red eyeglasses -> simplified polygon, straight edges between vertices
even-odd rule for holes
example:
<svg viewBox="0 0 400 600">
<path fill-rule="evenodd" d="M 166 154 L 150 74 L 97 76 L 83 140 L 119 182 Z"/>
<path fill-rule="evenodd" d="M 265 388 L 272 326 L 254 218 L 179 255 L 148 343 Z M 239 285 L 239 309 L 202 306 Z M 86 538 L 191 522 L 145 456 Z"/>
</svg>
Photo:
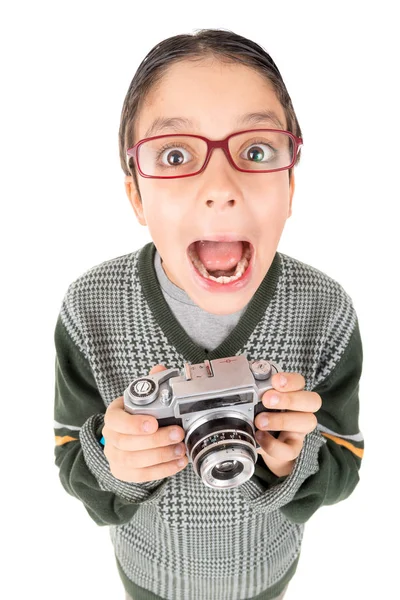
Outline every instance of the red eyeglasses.
<svg viewBox="0 0 400 600">
<path fill-rule="evenodd" d="M 132 156 L 142 177 L 161 179 L 189 177 L 201 173 L 206 167 L 210 159 L 211 153 L 215 148 L 222 148 L 230 164 L 239 171 L 249 173 L 263 173 L 279 171 L 289 169 L 294 166 L 299 149 L 303 143 L 302 139 L 287 131 L 275 129 L 253 129 L 233 133 L 222 140 L 210 140 L 204 136 L 185 134 L 161 135 L 143 139 L 127 150 L 128 167 Z"/>
</svg>

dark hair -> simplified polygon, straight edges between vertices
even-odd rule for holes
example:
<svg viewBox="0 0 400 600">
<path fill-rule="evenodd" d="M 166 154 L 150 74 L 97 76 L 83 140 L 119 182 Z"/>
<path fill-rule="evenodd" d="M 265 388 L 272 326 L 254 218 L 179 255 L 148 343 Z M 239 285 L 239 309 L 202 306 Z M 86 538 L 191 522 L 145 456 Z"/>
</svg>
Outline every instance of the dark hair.
<svg viewBox="0 0 400 600">
<path fill-rule="evenodd" d="M 229 30 L 215 29 L 202 29 L 193 34 L 181 34 L 165 39 L 154 47 L 141 62 L 131 82 L 125 98 L 121 114 L 119 133 L 119 150 L 122 169 L 126 175 L 133 175 L 136 187 L 139 191 L 135 169 L 129 170 L 132 159 L 127 163 L 126 150 L 134 145 L 134 130 L 135 122 L 148 92 L 151 88 L 159 83 L 169 67 L 174 63 L 185 60 L 197 61 L 209 57 L 214 57 L 223 62 L 244 64 L 254 69 L 267 78 L 271 83 L 284 111 L 287 123 L 287 130 L 297 136 L 302 137 L 301 130 L 289 95 L 278 68 L 268 53 L 256 43 Z M 295 165 L 299 162 L 300 156 L 299 151 Z M 289 169 L 289 181 L 290 181 L 292 169 Z"/>
</svg>

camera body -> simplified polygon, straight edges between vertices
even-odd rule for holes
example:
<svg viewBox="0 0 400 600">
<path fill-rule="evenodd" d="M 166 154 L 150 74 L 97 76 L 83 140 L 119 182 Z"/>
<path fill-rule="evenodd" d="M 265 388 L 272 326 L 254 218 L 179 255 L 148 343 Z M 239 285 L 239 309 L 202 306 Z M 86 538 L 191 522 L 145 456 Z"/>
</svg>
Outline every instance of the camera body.
<svg viewBox="0 0 400 600">
<path fill-rule="evenodd" d="M 282 370 L 277 363 L 262 359 L 249 362 L 244 354 L 232 357 L 209 360 L 196 364 L 185 363 L 182 370 L 174 368 L 137 378 L 130 383 L 124 393 L 124 409 L 131 414 L 151 415 L 157 419 L 160 427 L 177 424 L 184 429 L 187 454 L 196 474 L 202 479 L 204 484 L 214 489 L 233 488 L 247 481 L 253 474 L 258 455 L 255 434 L 254 419 L 259 412 L 268 411 L 262 403 L 262 396 L 271 386 L 271 377 Z"/>
</svg>

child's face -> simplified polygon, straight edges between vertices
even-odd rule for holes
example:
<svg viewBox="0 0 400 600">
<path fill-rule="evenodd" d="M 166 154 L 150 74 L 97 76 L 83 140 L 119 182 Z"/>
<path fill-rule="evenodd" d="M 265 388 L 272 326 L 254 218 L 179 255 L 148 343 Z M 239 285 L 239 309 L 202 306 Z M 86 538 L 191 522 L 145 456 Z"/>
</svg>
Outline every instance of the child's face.
<svg viewBox="0 0 400 600">
<path fill-rule="evenodd" d="M 294 184 L 294 175 L 289 186 L 288 170 L 269 173 L 244 173 L 236 170 L 229 163 L 222 149 L 214 149 L 206 169 L 197 175 L 180 179 L 152 179 L 138 176 L 142 204 L 131 177 L 125 177 L 126 190 L 140 224 L 148 226 L 152 240 L 161 256 L 164 270 L 171 281 L 184 290 L 197 305 L 207 312 L 224 315 L 237 312 L 249 302 L 264 278 L 273 260 L 286 220 L 290 216 Z M 143 139 L 154 120 L 159 117 L 179 117 L 189 119 L 194 126 L 177 131 L 169 129 L 155 132 L 150 135 L 185 133 L 203 135 L 211 139 L 221 139 L 238 130 L 278 127 L 270 122 L 238 126 L 237 122 L 244 114 L 269 110 L 275 113 L 285 129 L 287 125 L 283 109 L 268 81 L 250 68 L 240 64 L 228 65 L 210 59 L 197 63 L 183 61 L 171 66 L 157 88 L 150 91 L 136 123 L 135 141 Z M 188 255 L 188 247 L 195 241 L 212 239 L 221 234 L 234 234 L 237 240 L 251 241 L 254 253 L 250 275 L 228 287 L 221 283 L 208 284 L 196 271 Z"/>
</svg>

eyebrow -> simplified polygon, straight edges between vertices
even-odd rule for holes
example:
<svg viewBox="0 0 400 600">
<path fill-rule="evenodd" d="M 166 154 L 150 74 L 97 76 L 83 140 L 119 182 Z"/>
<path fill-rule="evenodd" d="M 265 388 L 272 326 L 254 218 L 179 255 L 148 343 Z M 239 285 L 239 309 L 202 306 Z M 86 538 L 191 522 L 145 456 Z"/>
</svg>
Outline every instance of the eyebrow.
<svg viewBox="0 0 400 600">
<path fill-rule="evenodd" d="M 194 123 L 187 118 L 175 117 L 170 118 L 158 117 L 153 122 L 144 135 L 145 138 L 150 137 L 168 129 L 178 132 L 183 129 L 193 129 Z M 257 125 L 269 122 L 273 124 L 276 128 L 284 130 L 285 128 L 274 111 L 259 111 L 245 114 L 236 121 L 236 126 L 251 125 Z"/>
</svg>

